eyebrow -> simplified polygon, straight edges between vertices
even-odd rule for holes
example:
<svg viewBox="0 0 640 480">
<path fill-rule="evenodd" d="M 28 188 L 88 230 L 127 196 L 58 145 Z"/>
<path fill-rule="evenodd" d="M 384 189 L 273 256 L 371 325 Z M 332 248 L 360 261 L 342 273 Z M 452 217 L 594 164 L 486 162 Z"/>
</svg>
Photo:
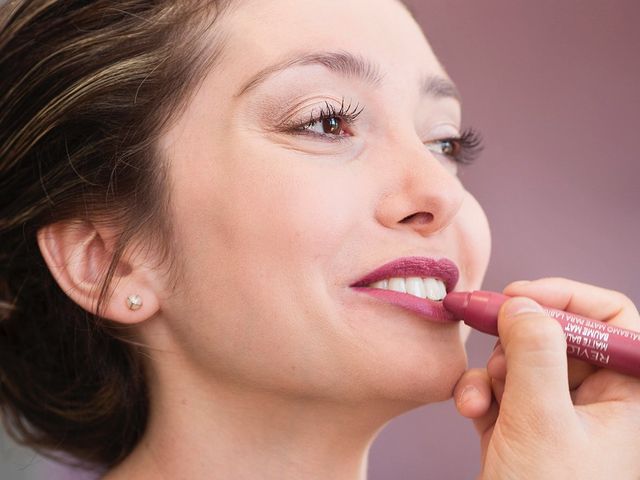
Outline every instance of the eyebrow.
<svg viewBox="0 0 640 480">
<path fill-rule="evenodd" d="M 295 66 L 314 65 L 320 65 L 347 78 L 357 78 L 377 88 L 382 84 L 384 77 L 379 66 L 361 56 L 349 52 L 339 51 L 337 52 L 314 52 L 295 55 L 261 70 L 250 79 L 239 91 L 234 97 L 238 97 L 255 88 L 269 77 L 281 71 Z M 461 102 L 461 97 L 455 85 L 447 78 L 437 75 L 428 75 L 422 80 L 421 93 L 437 98 L 453 98 Z"/>
<path fill-rule="evenodd" d="M 460 103 L 462 103 L 462 98 L 456 86 L 452 81 L 445 77 L 437 75 L 427 75 L 422 82 L 421 89 L 421 93 L 436 98 L 452 98 L 456 100 Z"/>
</svg>

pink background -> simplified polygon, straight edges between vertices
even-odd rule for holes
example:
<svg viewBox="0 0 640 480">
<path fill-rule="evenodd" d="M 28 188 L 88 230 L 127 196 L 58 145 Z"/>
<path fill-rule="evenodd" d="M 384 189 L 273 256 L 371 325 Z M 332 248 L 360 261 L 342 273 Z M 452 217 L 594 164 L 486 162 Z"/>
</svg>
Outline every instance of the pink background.
<svg viewBox="0 0 640 480">
<path fill-rule="evenodd" d="M 640 159 L 637 152 L 640 102 L 640 3 L 635 0 L 529 0 L 415 0 L 411 3 L 434 48 L 464 97 L 464 123 L 478 128 L 485 136 L 486 150 L 476 165 L 463 170 L 462 179 L 484 206 L 492 225 L 494 249 L 485 287 L 498 290 L 511 280 L 555 276 L 564 276 L 620 290 L 640 303 L 640 260 L 635 248 L 640 237 Z M 475 434 L 469 422 L 456 416 L 450 402 L 413 411 L 391 423 L 374 444 L 370 459 L 370 480 L 467 479 L 478 474 L 479 451 Z M 482 366 L 494 341 L 489 337 L 473 334 L 469 344 L 471 366 Z M 2 478 L 44 478 L 42 464 L 29 477 L 23 465 Z M 45 474 L 49 480 L 71 477 L 55 469 Z"/>
<path fill-rule="evenodd" d="M 463 181 L 485 208 L 493 230 L 493 255 L 484 286 L 498 291 L 510 281 L 560 275 L 622 291 L 640 304 L 640 256 L 636 250 L 640 236 L 640 133 L 640 2 L 629 0 L 590 1 L 580 0 L 428 0 L 409 1 L 436 53 L 463 95 L 463 122 L 482 131 L 487 147 L 477 163 L 463 171 Z M 474 430 L 466 420 L 457 417 L 450 402 L 442 405 L 423 407 L 392 422 L 375 443 L 371 455 L 369 480 L 471 479 L 479 472 L 479 450 Z M 493 344 L 493 338 L 473 333 L 469 343 L 470 365 L 482 367 Z"/>
</svg>

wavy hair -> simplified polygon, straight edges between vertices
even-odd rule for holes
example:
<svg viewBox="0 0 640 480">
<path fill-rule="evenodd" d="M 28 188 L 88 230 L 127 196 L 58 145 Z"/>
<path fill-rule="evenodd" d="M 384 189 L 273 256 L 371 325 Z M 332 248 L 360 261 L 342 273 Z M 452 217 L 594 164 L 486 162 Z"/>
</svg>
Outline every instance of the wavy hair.
<svg viewBox="0 0 640 480">
<path fill-rule="evenodd" d="M 15 440 L 55 459 L 60 451 L 72 458 L 72 463 L 112 467 L 130 454 L 146 428 L 149 407 L 148 393 L 139 349 L 105 320 L 82 309 L 61 290 L 47 268 L 37 244 L 37 231 L 44 226 L 61 221 L 108 222 L 118 228 L 119 235 L 109 268 L 104 274 L 98 307 L 107 299 L 116 266 L 125 249 L 139 234 L 155 241 L 163 259 L 170 257 L 171 226 L 167 220 L 167 163 L 157 151 L 158 136 L 186 103 L 189 94 L 216 60 L 223 43 L 217 39 L 215 24 L 230 1 L 162 0 L 25 0 L 0 3 L 0 233 L 0 409 L 6 429 Z"/>
</svg>

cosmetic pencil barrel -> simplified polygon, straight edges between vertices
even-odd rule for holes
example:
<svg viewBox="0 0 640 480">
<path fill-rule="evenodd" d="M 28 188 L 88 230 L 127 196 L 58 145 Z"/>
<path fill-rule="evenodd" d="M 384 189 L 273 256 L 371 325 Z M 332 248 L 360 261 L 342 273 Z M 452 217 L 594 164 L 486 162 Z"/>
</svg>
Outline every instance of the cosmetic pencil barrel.
<svg viewBox="0 0 640 480">
<path fill-rule="evenodd" d="M 543 306 L 543 310 L 561 325 L 567 342 L 567 355 L 600 367 L 608 368 L 624 374 L 640 377 L 640 333 L 618 327 L 613 325 L 561 310 Z M 445 308 L 466 324 L 479 331 L 498 336 L 497 320 L 500 306 L 511 297 L 498 293 L 487 291 L 476 291 L 472 292 L 451 292 L 444 299 Z"/>
</svg>

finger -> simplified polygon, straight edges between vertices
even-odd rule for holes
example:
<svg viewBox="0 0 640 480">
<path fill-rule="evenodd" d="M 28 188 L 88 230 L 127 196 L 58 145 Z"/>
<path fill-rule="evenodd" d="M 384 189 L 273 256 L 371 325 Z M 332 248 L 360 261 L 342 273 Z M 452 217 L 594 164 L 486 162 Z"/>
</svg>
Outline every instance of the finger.
<svg viewBox="0 0 640 480">
<path fill-rule="evenodd" d="M 640 405 L 639 401 L 640 395 L 640 382 L 636 379 L 608 370 L 600 369 L 585 380 L 580 388 L 573 391 L 572 396 L 575 405 L 585 405 L 597 403 L 602 404 L 606 402 L 614 402 L 617 404 L 626 404 L 631 410 L 631 405 Z"/>
<path fill-rule="evenodd" d="M 501 404 L 505 388 L 505 382 L 501 380 L 496 379 L 492 379 L 492 382 L 491 382 L 493 394 L 495 399 L 498 404 Z"/>
<path fill-rule="evenodd" d="M 522 421 L 540 418 L 551 423 L 552 418 L 568 415 L 572 410 L 571 398 L 569 393 L 565 337 L 559 323 L 547 316 L 537 303 L 527 298 L 517 297 L 506 301 L 500 310 L 498 321 L 498 329 L 507 364 L 504 393 L 502 397 L 501 409 L 511 410 L 514 418 L 518 418 L 516 412 L 521 412 Z"/>
<path fill-rule="evenodd" d="M 477 433 L 482 436 L 490 429 L 492 429 L 496 422 L 500 411 L 499 406 L 495 400 L 491 402 L 488 410 L 484 413 L 486 414 L 472 420 Z"/>
<path fill-rule="evenodd" d="M 491 378 L 494 395 L 500 404 L 501 395 L 504 389 L 504 381 L 506 377 L 507 366 L 504 351 L 500 345 L 497 345 L 487 362 L 486 368 L 488 374 Z M 593 374 L 598 368 L 582 361 L 568 357 L 568 372 L 569 388 L 573 390 L 579 387 L 589 375 Z M 500 396 L 496 391 L 496 382 L 500 382 Z"/>
<path fill-rule="evenodd" d="M 579 387 L 584 381 L 588 377 L 596 372 L 598 368 L 583 361 L 573 358 L 568 358 L 568 374 L 569 388 L 573 390 Z"/>
<path fill-rule="evenodd" d="M 503 290 L 506 295 L 522 295 L 533 299 L 547 306 L 567 311 L 634 330 L 640 329 L 640 319 L 637 308 L 629 298 L 619 292 L 562 278 L 545 278 L 530 282 L 515 282 L 509 285 Z M 568 362 L 568 375 L 570 388 L 574 389 L 580 386 L 588 376 L 596 372 L 597 368 L 582 361 L 570 358 Z"/>
<path fill-rule="evenodd" d="M 506 373 L 507 369 L 505 353 L 502 346 L 497 346 L 490 357 L 487 362 L 487 373 L 492 379 L 496 379 L 504 381 L 506 377 Z"/>
<path fill-rule="evenodd" d="M 484 369 L 471 369 L 464 373 L 454 388 L 454 397 L 456 407 L 460 414 L 468 418 L 477 418 L 486 414 L 489 409 L 492 398 L 491 383 L 489 377 Z"/>
<path fill-rule="evenodd" d="M 481 435 L 480 441 L 481 453 L 481 465 L 483 466 L 485 465 L 488 448 L 490 444 L 495 426 L 495 420 L 494 423 L 484 431 Z"/>
<path fill-rule="evenodd" d="M 607 322 L 617 320 L 616 324 L 622 327 L 636 329 L 640 327 L 640 320 L 637 309 L 633 302 L 623 294 L 619 292 L 562 278 L 545 278 L 529 282 L 515 282 L 507 286 L 503 291 L 504 295 L 515 296 L 527 296 L 546 306 L 582 315 L 593 319 Z"/>
<path fill-rule="evenodd" d="M 491 380 L 491 387 L 494 398 L 500 405 L 504 391 L 504 382 L 506 378 L 507 366 L 505 353 L 500 343 L 498 342 L 492 354 L 487 362 L 487 373 Z"/>
</svg>

